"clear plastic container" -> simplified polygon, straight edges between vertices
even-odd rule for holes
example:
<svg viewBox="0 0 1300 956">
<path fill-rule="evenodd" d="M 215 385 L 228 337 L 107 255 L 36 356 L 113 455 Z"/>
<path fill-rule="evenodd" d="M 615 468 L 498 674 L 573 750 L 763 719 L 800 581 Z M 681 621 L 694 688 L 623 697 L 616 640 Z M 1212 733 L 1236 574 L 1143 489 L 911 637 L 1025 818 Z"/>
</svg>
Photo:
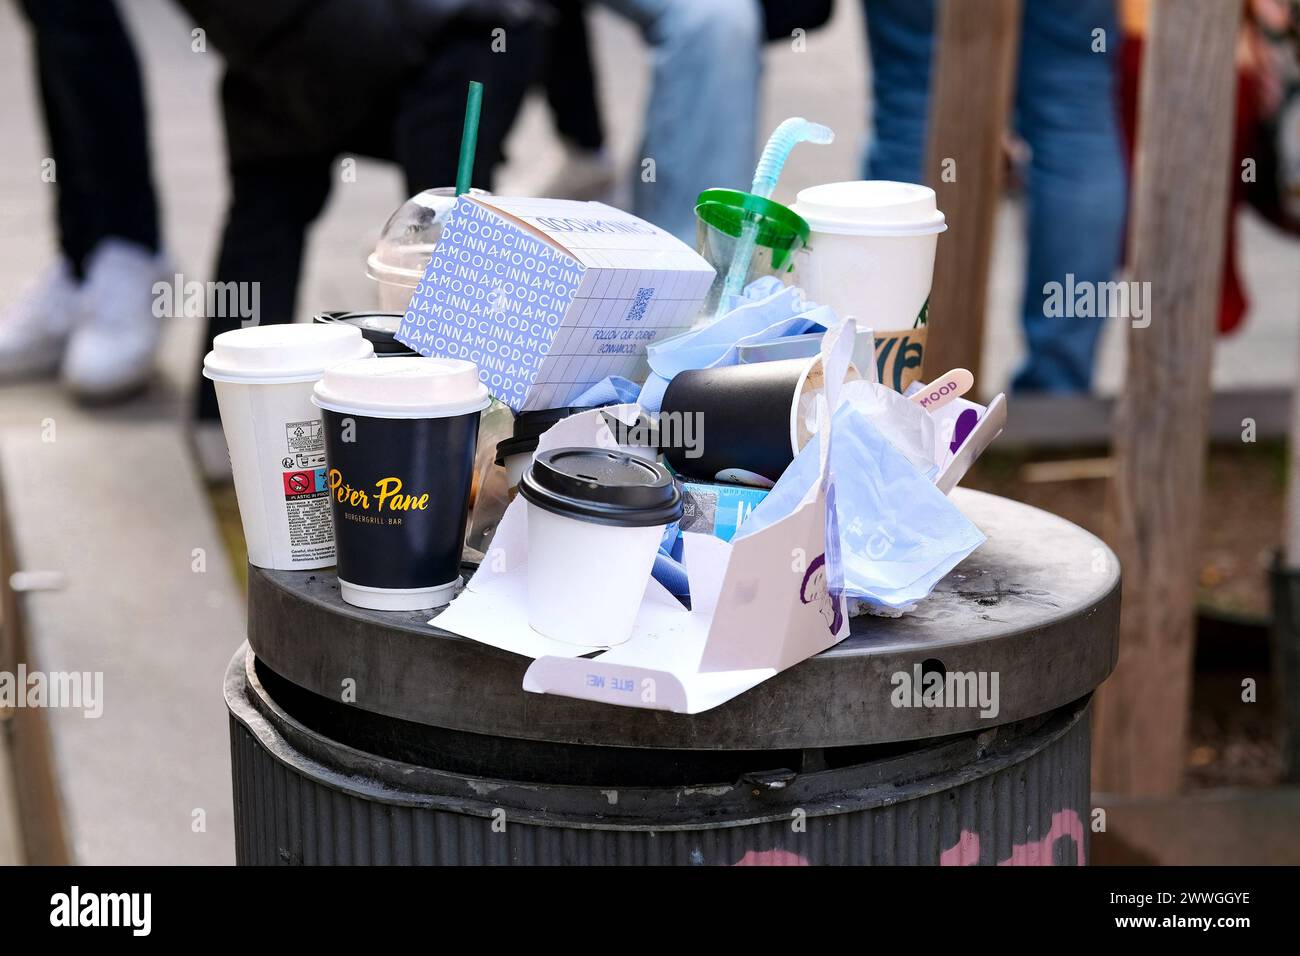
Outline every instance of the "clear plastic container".
<svg viewBox="0 0 1300 956">
<path fill-rule="evenodd" d="M 717 275 L 705 298 L 702 314 L 710 318 L 715 314 L 745 221 L 752 221 L 758 225 L 754 250 L 744 285 L 764 275 L 775 275 L 787 284 L 798 284 L 796 270 L 800 252 L 808 241 L 809 225 L 786 206 L 753 194 L 727 189 L 710 189 L 701 193 L 696 204 L 697 224 L 696 250 L 715 268 Z"/>
<path fill-rule="evenodd" d="M 366 275 L 378 283 L 378 308 L 385 312 L 405 312 L 409 301 L 422 277 L 442 232 L 447 215 L 456 203 L 455 187 L 437 187 L 420 192 L 403 203 L 386 222 L 374 251 L 367 259 Z M 472 188 L 467 195 L 478 196 L 491 195 L 486 191 Z"/>
<path fill-rule="evenodd" d="M 470 552 L 467 557 L 472 560 L 483 560 L 472 552 L 486 554 L 505 509 L 513 497 L 508 493 L 505 469 L 495 464 L 497 444 L 512 437 L 515 418 L 509 407 L 494 398 L 491 404 L 481 415 L 471 494 L 471 513 L 465 543 Z"/>
</svg>

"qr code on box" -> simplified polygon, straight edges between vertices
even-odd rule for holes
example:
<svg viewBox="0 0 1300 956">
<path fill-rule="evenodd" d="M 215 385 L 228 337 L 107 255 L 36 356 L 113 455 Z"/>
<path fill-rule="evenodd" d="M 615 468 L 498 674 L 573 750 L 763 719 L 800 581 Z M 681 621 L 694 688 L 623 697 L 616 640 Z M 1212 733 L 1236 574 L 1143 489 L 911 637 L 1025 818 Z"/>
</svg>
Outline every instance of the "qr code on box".
<svg viewBox="0 0 1300 956">
<path fill-rule="evenodd" d="M 627 320 L 632 321 L 640 321 L 644 316 L 646 312 L 648 303 L 653 296 L 655 290 L 652 288 L 639 288 L 635 296 L 627 316 Z"/>
</svg>

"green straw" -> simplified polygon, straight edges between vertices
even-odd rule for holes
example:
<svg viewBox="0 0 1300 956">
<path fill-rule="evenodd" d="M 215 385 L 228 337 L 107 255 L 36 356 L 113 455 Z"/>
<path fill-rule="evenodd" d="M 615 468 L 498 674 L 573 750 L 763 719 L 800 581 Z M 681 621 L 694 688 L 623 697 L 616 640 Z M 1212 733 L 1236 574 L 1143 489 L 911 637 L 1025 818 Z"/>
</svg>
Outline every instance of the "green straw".
<svg viewBox="0 0 1300 956">
<path fill-rule="evenodd" d="M 483 85 L 477 81 L 470 81 L 455 188 L 456 195 L 460 196 L 470 191 L 482 101 Z"/>
</svg>

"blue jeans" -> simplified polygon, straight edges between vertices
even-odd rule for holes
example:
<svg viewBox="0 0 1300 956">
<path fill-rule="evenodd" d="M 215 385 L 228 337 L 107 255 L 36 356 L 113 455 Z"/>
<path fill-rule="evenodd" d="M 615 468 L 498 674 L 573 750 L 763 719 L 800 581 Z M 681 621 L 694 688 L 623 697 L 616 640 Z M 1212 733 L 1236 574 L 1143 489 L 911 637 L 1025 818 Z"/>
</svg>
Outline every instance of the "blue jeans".
<svg viewBox="0 0 1300 956">
<path fill-rule="evenodd" d="M 1114 0 L 1025 0 L 1015 101 L 1015 127 L 1033 151 L 1028 176 L 1027 220 L 1028 242 L 1023 318 L 1028 357 L 1011 385 L 1017 391 L 1080 392 L 1089 390 L 1103 318 L 1049 317 L 1044 310 L 1047 283 L 1066 283 L 1066 273 L 1073 273 L 1075 283 L 1109 281 L 1119 264 L 1126 207 L 1126 177 L 1117 99 L 1119 30 Z M 874 94 L 874 130 L 865 165 L 866 178 L 922 182 L 936 0 L 863 0 L 868 24 Z M 1092 52 L 1095 29 L 1105 30 L 1106 52 Z"/>
<path fill-rule="evenodd" d="M 763 21 L 759 0 L 600 0 L 605 5 L 635 22 L 653 52 L 652 87 L 645 117 L 643 147 L 635 169 L 634 212 L 695 247 L 695 199 L 704 188 L 721 187 L 749 190 L 757 160 L 757 131 Z M 648 182 L 644 160 L 654 160 L 654 177 Z"/>
</svg>

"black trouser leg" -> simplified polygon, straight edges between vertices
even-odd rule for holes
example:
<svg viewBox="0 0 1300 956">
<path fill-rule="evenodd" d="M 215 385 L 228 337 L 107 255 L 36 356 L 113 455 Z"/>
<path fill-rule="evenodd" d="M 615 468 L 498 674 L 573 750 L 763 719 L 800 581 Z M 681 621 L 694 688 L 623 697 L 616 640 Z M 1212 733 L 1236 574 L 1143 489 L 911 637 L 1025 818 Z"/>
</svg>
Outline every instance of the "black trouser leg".
<svg viewBox="0 0 1300 956">
<path fill-rule="evenodd" d="M 549 31 L 544 61 L 542 80 L 557 131 L 563 139 L 584 150 L 597 151 L 604 147 L 604 131 L 596 94 L 596 80 L 590 52 L 590 41 L 585 18 L 585 4 L 579 0 L 558 0 L 555 4 L 559 18 Z"/>
<path fill-rule="evenodd" d="M 33 29 L 40 89 L 58 195 L 58 216 L 61 247 L 79 276 L 85 259 L 100 240 L 113 235 L 156 251 L 159 244 L 158 214 L 151 176 L 146 115 L 140 75 L 132 43 L 112 0 L 20 0 Z"/>
<path fill-rule="evenodd" d="M 205 353 L 216 335 L 240 327 L 245 321 L 261 325 L 292 322 L 307 228 L 322 209 L 330 188 L 331 157 L 303 157 L 233 167 L 230 172 L 232 197 L 222 238 L 215 280 L 222 283 L 256 283 L 258 311 L 254 316 L 209 316 L 204 346 Z M 219 415 L 212 382 L 201 378 L 197 412 L 199 419 L 215 420 Z M 245 286 L 240 301 L 249 302 L 253 286 Z"/>
<path fill-rule="evenodd" d="M 432 187 L 454 185 L 469 80 L 480 80 L 485 86 L 473 176 L 473 186 L 490 189 L 493 169 L 503 159 L 503 144 L 517 116 L 525 94 L 536 75 L 541 52 L 540 29 L 534 26 L 520 26 L 510 29 L 506 53 L 493 53 L 490 25 L 451 24 L 439 36 L 427 65 L 407 78 L 402 85 L 396 116 L 392 120 L 394 157 L 405 171 L 410 194 Z"/>
</svg>

